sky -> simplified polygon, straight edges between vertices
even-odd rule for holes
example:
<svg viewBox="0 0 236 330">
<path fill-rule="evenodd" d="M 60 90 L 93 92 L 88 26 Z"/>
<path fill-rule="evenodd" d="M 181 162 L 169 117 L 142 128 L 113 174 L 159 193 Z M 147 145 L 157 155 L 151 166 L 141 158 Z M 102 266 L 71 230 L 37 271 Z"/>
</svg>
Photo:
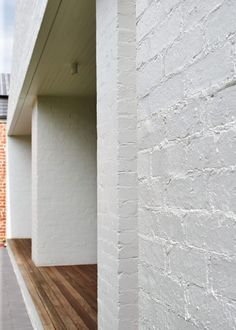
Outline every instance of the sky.
<svg viewBox="0 0 236 330">
<path fill-rule="evenodd" d="M 12 49 L 13 44 L 14 22 L 14 16 L 15 0 L 0 0 L 0 73 L 10 73 L 11 71 Z"/>
</svg>

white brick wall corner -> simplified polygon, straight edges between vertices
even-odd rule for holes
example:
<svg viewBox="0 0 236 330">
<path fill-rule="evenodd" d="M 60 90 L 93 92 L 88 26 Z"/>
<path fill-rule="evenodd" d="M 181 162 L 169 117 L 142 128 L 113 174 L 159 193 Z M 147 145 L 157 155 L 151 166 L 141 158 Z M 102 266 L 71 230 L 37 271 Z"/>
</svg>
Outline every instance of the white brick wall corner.
<svg viewBox="0 0 236 330">
<path fill-rule="evenodd" d="M 98 325 L 99 329 L 138 329 L 138 285 L 137 262 L 138 251 L 137 230 L 137 184 L 136 180 L 137 154 L 136 84 L 135 49 L 135 1 L 118 0 L 114 1 L 106 0 L 97 0 L 97 106 L 98 148 L 97 152 L 98 172 Z"/>
</svg>

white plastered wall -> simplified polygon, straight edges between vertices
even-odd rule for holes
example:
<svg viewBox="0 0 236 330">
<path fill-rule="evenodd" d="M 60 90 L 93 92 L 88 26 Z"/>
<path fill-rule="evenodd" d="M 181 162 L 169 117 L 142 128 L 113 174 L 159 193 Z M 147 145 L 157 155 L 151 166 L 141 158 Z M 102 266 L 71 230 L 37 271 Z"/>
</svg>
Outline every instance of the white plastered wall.
<svg viewBox="0 0 236 330">
<path fill-rule="evenodd" d="M 27 136 L 20 136 L 16 137 L 8 137 L 7 140 L 7 195 L 7 238 L 27 238 L 31 237 L 31 230 L 32 226 L 31 215 L 31 137 Z"/>
<path fill-rule="evenodd" d="M 96 263 L 96 246 L 97 242 L 96 223 L 96 111 L 95 100 L 66 97 L 39 97 L 33 112 L 32 123 L 32 173 L 33 177 L 32 184 L 32 213 L 33 223 L 32 246 L 33 259 L 36 265 L 48 265 L 87 264 Z"/>
</svg>

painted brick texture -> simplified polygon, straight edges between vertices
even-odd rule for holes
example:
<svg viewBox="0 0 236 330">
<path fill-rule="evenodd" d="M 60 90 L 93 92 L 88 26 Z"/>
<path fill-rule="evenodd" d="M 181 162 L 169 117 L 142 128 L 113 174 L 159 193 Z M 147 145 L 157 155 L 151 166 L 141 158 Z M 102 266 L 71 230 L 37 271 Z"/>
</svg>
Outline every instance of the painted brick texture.
<svg viewBox="0 0 236 330">
<path fill-rule="evenodd" d="M 135 34 L 136 24 L 135 1 L 118 0 L 114 1 L 106 0 L 97 1 L 97 130 L 98 134 L 97 153 L 97 161 L 98 165 L 97 172 L 98 212 L 97 216 L 98 228 L 98 328 L 103 330 L 118 329 L 136 330 L 138 326 L 138 276 L 137 261 L 138 257 L 137 222 L 137 134 L 136 125 L 137 121 L 136 106 L 136 68 L 135 57 L 136 49 Z"/>
<path fill-rule="evenodd" d="M 4 241 L 6 237 L 6 122 L 4 121 L 0 121 L 0 246 L 2 246 Z"/>
<path fill-rule="evenodd" d="M 39 32 L 45 12 L 46 7 L 48 3 L 48 0 L 17 0 L 15 3 L 15 25 L 14 34 L 13 57 L 11 73 L 11 89 L 9 97 L 8 108 L 8 125 L 10 125 L 12 121 L 13 116 L 24 81 L 29 65 L 32 55 L 33 51 Z M 55 1 L 59 2 L 58 0 Z"/>
<path fill-rule="evenodd" d="M 236 60 L 236 3 L 232 0 L 167 0 L 151 1 L 137 0 L 137 50 L 138 136 L 139 216 L 139 301 L 140 329 L 236 329 L 236 248 L 235 244 L 236 226 L 236 76 L 235 68 Z"/>
<path fill-rule="evenodd" d="M 47 97 L 39 96 L 33 112 L 32 123 L 32 258 L 37 266 L 85 264 L 94 264 L 97 260 L 97 247 L 96 188 L 96 116 L 94 99 L 71 97 Z"/>
<path fill-rule="evenodd" d="M 31 238 L 32 226 L 32 192 L 31 188 L 32 184 L 31 155 L 31 136 L 7 136 L 7 208 L 7 239 L 16 238 Z"/>
</svg>

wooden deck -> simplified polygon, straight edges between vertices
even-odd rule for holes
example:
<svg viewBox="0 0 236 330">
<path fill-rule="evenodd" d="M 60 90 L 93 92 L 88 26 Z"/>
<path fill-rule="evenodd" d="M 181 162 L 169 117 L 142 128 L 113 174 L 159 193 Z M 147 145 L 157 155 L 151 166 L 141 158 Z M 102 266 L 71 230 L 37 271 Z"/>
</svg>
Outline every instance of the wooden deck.
<svg viewBox="0 0 236 330">
<path fill-rule="evenodd" d="M 23 277 L 29 292 L 37 310 L 44 328 L 45 329 L 67 329 L 71 330 L 76 329 L 97 329 L 97 269 L 96 265 L 69 266 L 51 267 L 36 267 L 31 259 L 31 240 L 25 239 L 14 239 L 7 242 L 14 255 L 17 264 Z"/>
</svg>

